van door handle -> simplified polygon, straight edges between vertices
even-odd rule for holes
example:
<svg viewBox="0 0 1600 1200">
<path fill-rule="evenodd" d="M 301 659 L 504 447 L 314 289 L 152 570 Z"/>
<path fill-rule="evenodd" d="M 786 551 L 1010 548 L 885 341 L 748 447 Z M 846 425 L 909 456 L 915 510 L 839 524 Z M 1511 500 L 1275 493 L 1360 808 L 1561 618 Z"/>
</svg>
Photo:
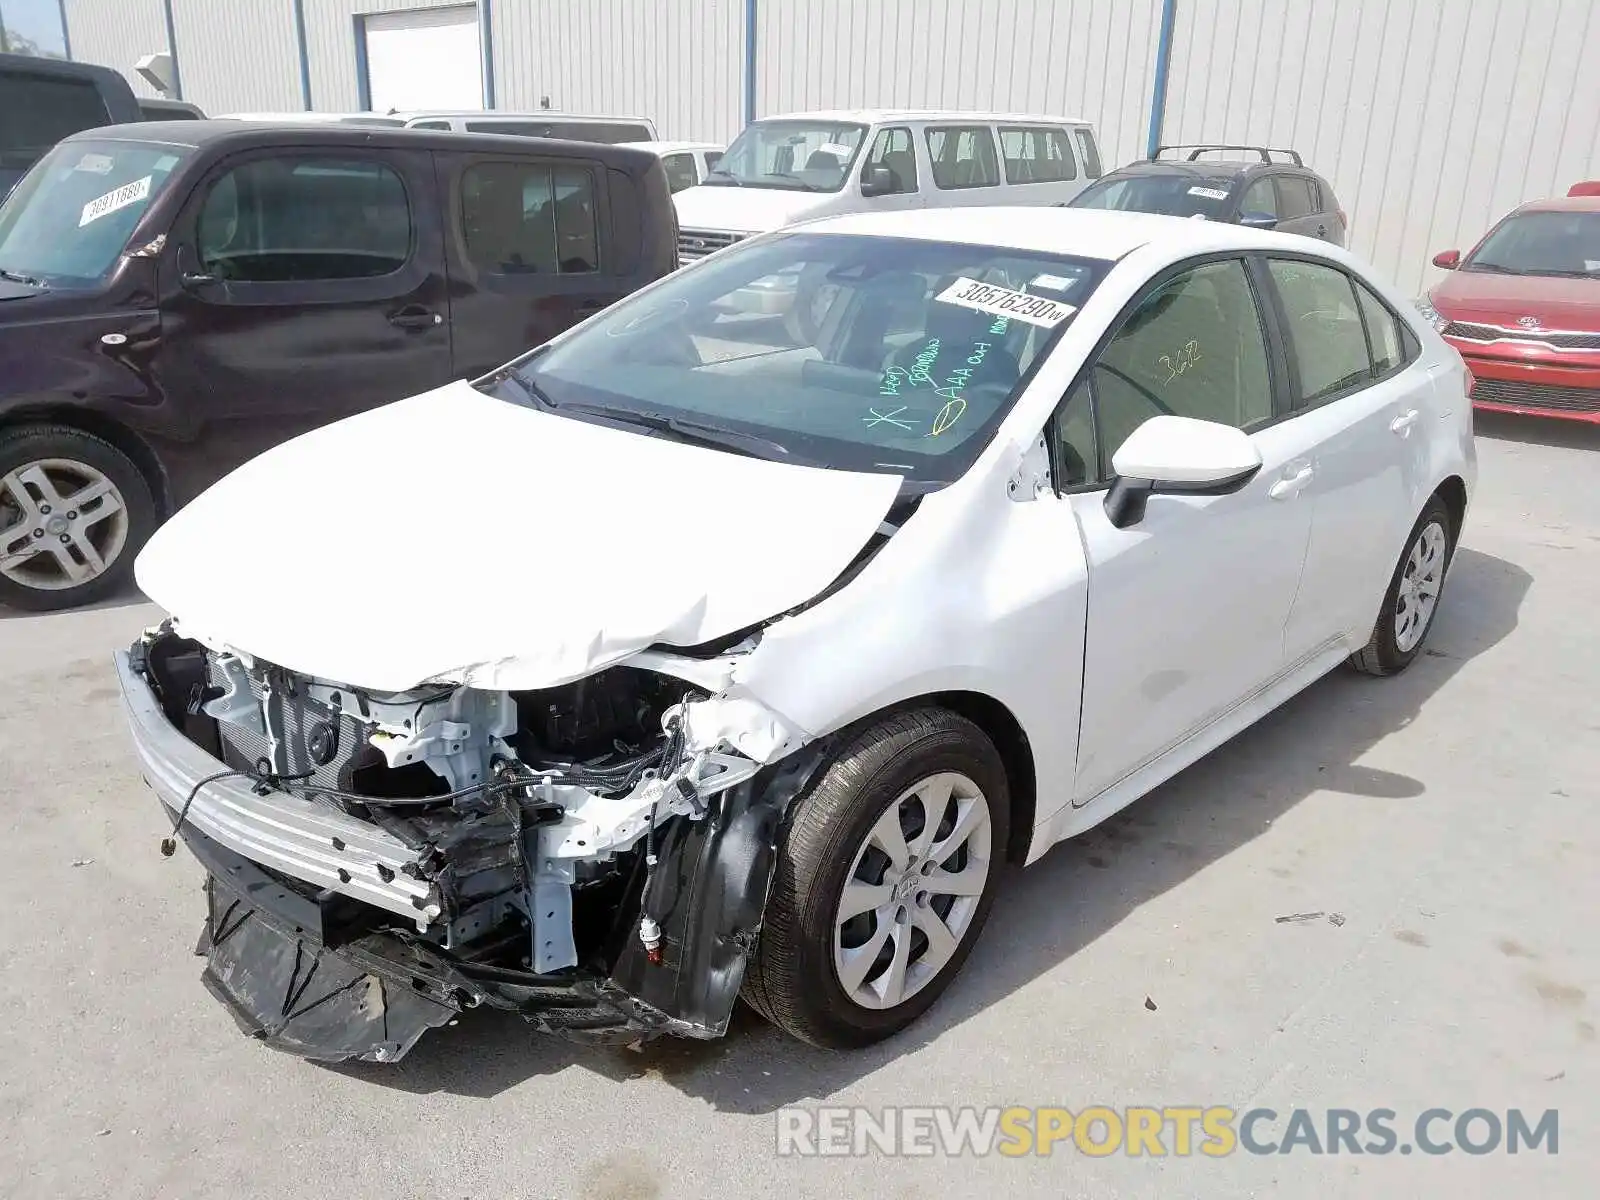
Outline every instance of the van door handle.
<svg viewBox="0 0 1600 1200">
<path fill-rule="evenodd" d="M 401 309 L 389 315 L 388 319 L 391 324 L 403 329 L 414 330 L 427 329 L 442 324 L 443 319 L 441 315 L 421 306 L 413 305 Z"/>
<path fill-rule="evenodd" d="M 1390 431 L 1403 437 L 1408 435 L 1409 429 L 1417 421 L 1419 414 L 1417 410 L 1411 409 L 1393 420 L 1390 425 Z"/>
<path fill-rule="evenodd" d="M 1279 500 L 1294 498 L 1310 481 L 1314 474 L 1313 467 L 1305 466 L 1292 475 L 1279 480 L 1270 487 L 1268 494 L 1270 499 Z"/>
</svg>

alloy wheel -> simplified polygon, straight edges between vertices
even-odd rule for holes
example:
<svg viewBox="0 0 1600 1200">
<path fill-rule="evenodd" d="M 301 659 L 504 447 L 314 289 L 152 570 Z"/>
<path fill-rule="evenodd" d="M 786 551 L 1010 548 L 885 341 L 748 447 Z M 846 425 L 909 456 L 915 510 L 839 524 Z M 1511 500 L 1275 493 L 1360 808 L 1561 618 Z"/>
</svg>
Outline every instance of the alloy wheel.
<svg viewBox="0 0 1600 1200">
<path fill-rule="evenodd" d="M 118 560 L 128 540 L 129 518 L 126 501 L 114 483 L 99 469 L 74 459 L 52 458 L 31 461 L 0 477 L 0 576 L 32 590 L 57 591 L 80 587 L 105 573 Z"/>
<path fill-rule="evenodd" d="M 1446 531 L 1438 522 L 1429 522 L 1412 543 L 1397 589 L 1394 626 L 1396 648 L 1402 653 L 1408 653 L 1418 645 L 1428 628 L 1437 603 L 1443 576 L 1447 543 Z"/>
</svg>

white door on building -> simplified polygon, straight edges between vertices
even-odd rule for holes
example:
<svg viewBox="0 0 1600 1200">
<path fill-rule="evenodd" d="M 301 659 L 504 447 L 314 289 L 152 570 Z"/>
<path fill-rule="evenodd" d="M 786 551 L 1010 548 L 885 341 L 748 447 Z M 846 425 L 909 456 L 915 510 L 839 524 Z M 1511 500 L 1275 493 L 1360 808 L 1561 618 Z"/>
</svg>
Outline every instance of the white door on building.
<svg viewBox="0 0 1600 1200">
<path fill-rule="evenodd" d="M 446 7 L 367 15 L 363 20 L 370 105 L 374 112 L 428 110 L 481 109 L 483 104 L 480 46 L 476 5 Z"/>
</svg>

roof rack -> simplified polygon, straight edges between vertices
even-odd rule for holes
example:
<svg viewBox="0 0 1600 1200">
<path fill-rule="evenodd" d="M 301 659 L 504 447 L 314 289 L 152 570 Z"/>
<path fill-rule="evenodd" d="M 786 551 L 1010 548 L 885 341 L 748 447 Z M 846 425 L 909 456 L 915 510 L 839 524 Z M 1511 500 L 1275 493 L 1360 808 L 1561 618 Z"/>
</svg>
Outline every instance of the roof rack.
<svg viewBox="0 0 1600 1200">
<path fill-rule="evenodd" d="M 1218 151 L 1242 151 L 1259 155 L 1262 162 L 1269 163 L 1273 161 L 1271 156 L 1275 154 L 1287 156 L 1295 166 L 1304 166 L 1300 153 L 1293 150 L 1246 145 L 1222 144 L 1176 144 L 1158 146 L 1150 161 L 1158 160 L 1164 152 L 1178 150 L 1189 150 L 1187 161 L 1197 161 L 1202 153 Z"/>
</svg>

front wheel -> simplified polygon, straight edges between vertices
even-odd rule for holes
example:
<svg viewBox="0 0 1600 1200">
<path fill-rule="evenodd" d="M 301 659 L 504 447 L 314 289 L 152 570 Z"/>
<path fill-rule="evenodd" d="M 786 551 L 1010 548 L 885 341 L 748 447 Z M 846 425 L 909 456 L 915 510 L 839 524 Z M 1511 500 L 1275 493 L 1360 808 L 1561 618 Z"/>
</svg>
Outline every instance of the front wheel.
<svg viewBox="0 0 1600 1200">
<path fill-rule="evenodd" d="M 777 867 L 759 942 L 751 958 L 743 994 L 752 1007 L 790 1034 L 814 1045 L 840 1048 L 867 1045 L 902 1030 L 930 1007 L 959 971 L 987 917 L 1001 869 L 1008 834 L 1009 798 L 1004 767 L 990 740 L 970 721 L 942 709 L 921 709 L 881 720 L 852 739 L 797 807 L 779 849 Z"/>
<path fill-rule="evenodd" d="M 115 446 L 86 432 L 63 426 L 32 426 L 0 430 L 0 603 L 30 610 L 53 610 L 76 606 L 104 597 L 125 584 L 132 570 L 134 556 L 156 526 L 157 514 L 151 491 L 137 466 Z"/>
<path fill-rule="evenodd" d="M 1383 677 L 1404 670 L 1418 656 L 1434 618 L 1454 546 L 1454 527 L 1447 508 L 1437 495 L 1429 500 L 1412 531 L 1394 573 L 1368 644 L 1348 660 L 1356 670 Z"/>
</svg>

